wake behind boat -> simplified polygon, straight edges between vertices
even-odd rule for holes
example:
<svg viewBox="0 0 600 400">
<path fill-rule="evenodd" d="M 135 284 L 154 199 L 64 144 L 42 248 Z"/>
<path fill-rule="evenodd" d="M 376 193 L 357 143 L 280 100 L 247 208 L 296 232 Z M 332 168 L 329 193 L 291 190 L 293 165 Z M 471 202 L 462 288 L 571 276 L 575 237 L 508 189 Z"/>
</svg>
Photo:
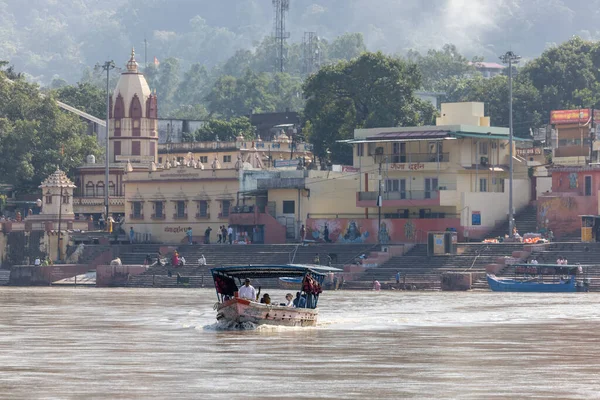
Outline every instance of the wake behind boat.
<svg viewBox="0 0 600 400">
<path fill-rule="evenodd" d="M 549 264 L 515 264 L 510 267 L 514 268 L 514 278 L 501 278 L 497 277 L 493 274 L 487 274 L 488 285 L 492 291 L 505 292 L 557 293 L 582 292 L 587 292 L 589 289 L 589 280 L 585 279 L 577 280 L 578 276 L 583 276 L 583 266 L 579 265 L 573 266 Z"/>
<path fill-rule="evenodd" d="M 292 326 L 315 326 L 317 322 L 318 310 L 317 306 L 322 284 L 327 272 L 339 272 L 339 269 L 321 266 L 303 265 L 263 265 L 261 266 L 233 266 L 213 268 L 211 271 L 217 293 L 218 303 L 216 304 L 217 320 L 241 324 L 248 322 L 258 325 L 262 324 Z M 239 290 L 242 285 L 242 280 L 258 278 L 279 278 L 282 277 L 300 279 L 302 289 L 294 307 L 288 307 L 284 305 L 259 303 L 254 299 L 243 298 L 239 296 Z"/>
</svg>

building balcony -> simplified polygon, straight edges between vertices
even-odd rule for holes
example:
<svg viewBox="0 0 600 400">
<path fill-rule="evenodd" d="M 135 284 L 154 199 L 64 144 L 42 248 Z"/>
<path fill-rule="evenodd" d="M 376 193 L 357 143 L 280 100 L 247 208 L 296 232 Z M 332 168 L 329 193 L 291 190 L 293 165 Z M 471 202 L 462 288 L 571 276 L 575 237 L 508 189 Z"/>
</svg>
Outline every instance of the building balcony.
<svg viewBox="0 0 600 400">
<path fill-rule="evenodd" d="M 455 206 L 452 194 L 456 193 L 455 188 L 444 186 L 440 186 L 438 190 L 411 190 L 392 192 L 382 192 L 382 207 L 437 206 Z M 379 193 L 374 191 L 367 192 L 357 192 L 357 207 L 377 207 L 377 201 Z"/>
<path fill-rule="evenodd" d="M 196 213 L 195 218 L 201 220 L 209 220 L 210 218 L 210 213 L 206 213 L 207 212 L 203 213 Z"/>
</svg>

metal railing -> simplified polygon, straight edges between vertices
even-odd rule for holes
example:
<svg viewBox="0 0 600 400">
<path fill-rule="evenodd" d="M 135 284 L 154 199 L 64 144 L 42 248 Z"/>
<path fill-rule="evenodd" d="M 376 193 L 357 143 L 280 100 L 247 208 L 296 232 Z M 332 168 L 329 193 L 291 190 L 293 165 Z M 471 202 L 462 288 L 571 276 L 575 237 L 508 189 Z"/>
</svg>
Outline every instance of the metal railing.
<svg viewBox="0 0 600 400">
<path fill-rule="evenodd" d="M 388 192 L 384 192 L 381 194 L 383 200 L 422 200 L 439 199 L 439 190 L 406 190 L 408 191 Z M 378 197 L 379 192 L 359 192 L 359 201 L 376 201 Z"/>
<path fill-rule="evenodd" d="M 430 212 L 426 212 L 422 213 L 418 212 L 414 212 L 410 213 L 382 213 L 382 219 L 453 219 L 460 218 L 460 214 L 456 213 Z M 364 213 L 360 214 L 352 213 L 339 214 L 329 213 L 309 213 L 306 218 L 317 219 L 378 219 L 378 212 L 373 213 L 369 213 L 367 218 Z"/>
<path fill-rule="evenodd" d="M 410 163 L 449 162 L 450 160 L 450 153 L 447 152 L 443 153 L 418 153 L 396 154 L 385 154 L 387 164 L 388 163 Z"/>
</svg>

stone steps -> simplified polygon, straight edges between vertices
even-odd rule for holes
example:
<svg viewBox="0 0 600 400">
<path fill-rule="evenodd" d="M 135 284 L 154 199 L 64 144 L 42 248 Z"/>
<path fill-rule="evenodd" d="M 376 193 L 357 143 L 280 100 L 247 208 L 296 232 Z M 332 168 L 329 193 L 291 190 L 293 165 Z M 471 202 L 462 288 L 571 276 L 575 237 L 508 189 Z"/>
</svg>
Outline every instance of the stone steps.
<svg viewBox="0 0 600 400">
<path fill-rule="evenodd" d="M 9 284 L 10 278 L 10 270 L 8 270 L 0 269 L 0 286 L 5 286 Z"/>
</svg>

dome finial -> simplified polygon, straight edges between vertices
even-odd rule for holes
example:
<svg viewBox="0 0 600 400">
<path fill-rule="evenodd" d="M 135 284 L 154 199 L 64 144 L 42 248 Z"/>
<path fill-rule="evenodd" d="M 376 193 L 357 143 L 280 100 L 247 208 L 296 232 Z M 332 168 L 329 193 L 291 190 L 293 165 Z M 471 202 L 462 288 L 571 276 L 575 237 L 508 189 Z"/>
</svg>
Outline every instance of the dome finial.
<svg viewBox="0 0 600 400">
<path fill-rule="evenodd" d="M 135 73 L 139 72 L 138 71 L 138 64 L 135 59 L 135 51 L 133 46 L 131 52 L 131 57 L 127 64 L 127 68 L 128 72 Z"/>
</svg>

